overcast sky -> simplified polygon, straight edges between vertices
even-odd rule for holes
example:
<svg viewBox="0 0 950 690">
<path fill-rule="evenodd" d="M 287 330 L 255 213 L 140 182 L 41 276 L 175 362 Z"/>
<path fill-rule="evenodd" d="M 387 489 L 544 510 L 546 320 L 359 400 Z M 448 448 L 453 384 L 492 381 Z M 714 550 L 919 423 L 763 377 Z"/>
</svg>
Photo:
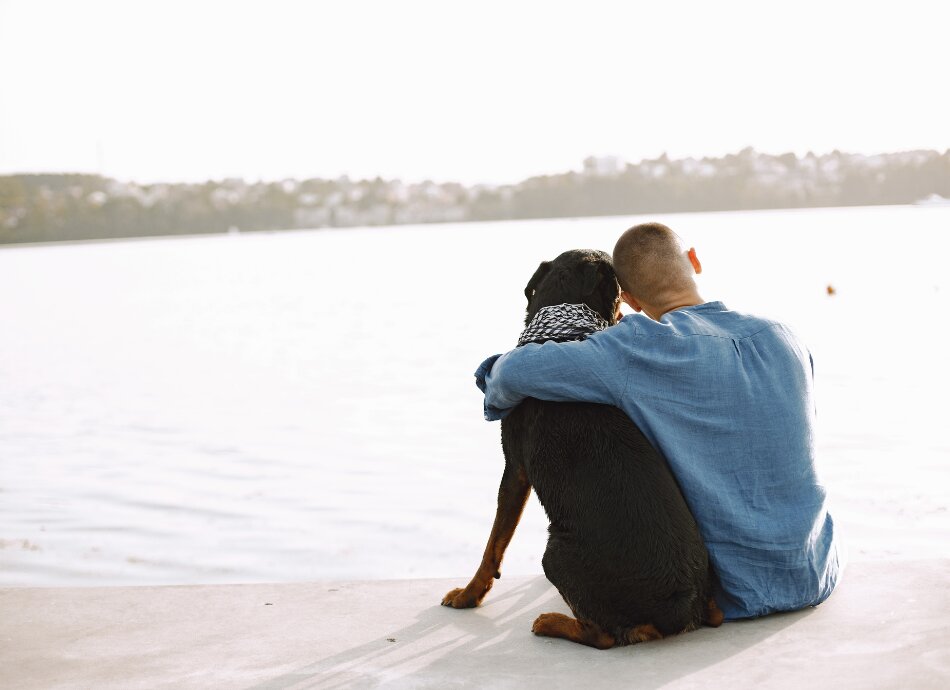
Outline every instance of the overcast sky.
<svg viewBox="0 0 950 690">
<path fill-rule="evenodd" d="M 470 2 L 356 1 L 267 2 L 0 0 L 0 172 L 82 171 L 145 182 L 243 178 L 373 176 L 477 182 L 513 182 L 533 174 L 578 169 L 584 156 L 616 154 L 632 162 L 666 152 L 673 157 L 719 155 L 749 146 L 770 153 L 843 150 L 864 153 L 950 146 L 950 2 L 722 2 Z"/>
</svg>

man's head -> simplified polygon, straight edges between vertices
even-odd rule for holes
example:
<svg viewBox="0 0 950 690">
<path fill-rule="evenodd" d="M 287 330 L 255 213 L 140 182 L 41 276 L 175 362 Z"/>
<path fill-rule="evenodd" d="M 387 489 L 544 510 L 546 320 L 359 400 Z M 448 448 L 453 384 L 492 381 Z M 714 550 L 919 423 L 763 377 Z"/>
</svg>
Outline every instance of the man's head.
<svg viewBox="0 0 950 690">
<path fill-rule="evenodd" d="M 617 241 L 613 254 L 613 262 L 622 291 L 623 300 L 637 311 L 645 311 L 650 317 L 658 320 L 663 314 L 677 308 L 701 303 L 693 275 L 701 272 L 701 266 L 694 249 L 685 250 L 678 236 L 668 227 L 659 223 L 645 223 L 630 228 Z"/>
</svg>

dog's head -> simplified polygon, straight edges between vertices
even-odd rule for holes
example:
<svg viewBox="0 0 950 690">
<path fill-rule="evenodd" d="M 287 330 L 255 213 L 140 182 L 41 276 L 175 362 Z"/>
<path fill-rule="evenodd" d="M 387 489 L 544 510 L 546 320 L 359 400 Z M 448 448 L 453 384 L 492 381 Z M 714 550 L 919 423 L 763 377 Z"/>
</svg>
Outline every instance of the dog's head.
<svg viewBox="0 0 950 690">
<path fill-rule="evenodd" d="M 595 250 L 571 250 L 563 253 L 553 260 L 542 262 L 525 288 L 528 303 L 525 324 L 529 324 L 541 308 L 561 304 L 585 304 L 599 314 L 612 325 L 616 322 L 617 309 L 620 301 L 620 287 L 609 255 L 604 252 Z"/>
</svg>

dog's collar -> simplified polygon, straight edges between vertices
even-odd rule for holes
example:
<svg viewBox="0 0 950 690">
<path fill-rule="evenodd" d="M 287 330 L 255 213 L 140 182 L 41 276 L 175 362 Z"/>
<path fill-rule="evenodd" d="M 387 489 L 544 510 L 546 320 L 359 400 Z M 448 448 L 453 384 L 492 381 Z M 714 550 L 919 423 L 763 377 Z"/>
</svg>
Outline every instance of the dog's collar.
<svg viewBox="0 0 950 690">
<path fill-rule="evenodd" d="M 521 334 L 518 341 L 519 347 L 528 343 L 541 343 L 551 340 L 558 342 L 584 340 L 592 333 L 606 329 L 610 324 L 597 313 L 585 304 L 561 304 L 544 307 L 539 311 Z"/>
</svg>

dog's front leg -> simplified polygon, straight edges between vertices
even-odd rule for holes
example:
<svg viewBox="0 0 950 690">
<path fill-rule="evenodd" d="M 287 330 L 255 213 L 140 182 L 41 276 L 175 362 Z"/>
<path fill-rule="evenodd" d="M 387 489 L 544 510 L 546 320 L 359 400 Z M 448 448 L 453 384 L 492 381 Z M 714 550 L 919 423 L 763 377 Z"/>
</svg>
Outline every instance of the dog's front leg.
<svg viewBox="0 0 950 690">
<path fill-rule="evenodd" d="M 456 588 L 447 593 L 442 601 L 442 605 L 457 608 L 468 608 L 476 606 L 480 603 L 492 586 L 494 579 L 500 577 L 500 567 L 506 549 L 518 524 L 532 486 L 520 464 L 514 468 L 511 462 L 507 462 L 498 493 L 498 502 L 495 520 L 481 563 L 473 578 L 465 588 Z"/>
</svg>

